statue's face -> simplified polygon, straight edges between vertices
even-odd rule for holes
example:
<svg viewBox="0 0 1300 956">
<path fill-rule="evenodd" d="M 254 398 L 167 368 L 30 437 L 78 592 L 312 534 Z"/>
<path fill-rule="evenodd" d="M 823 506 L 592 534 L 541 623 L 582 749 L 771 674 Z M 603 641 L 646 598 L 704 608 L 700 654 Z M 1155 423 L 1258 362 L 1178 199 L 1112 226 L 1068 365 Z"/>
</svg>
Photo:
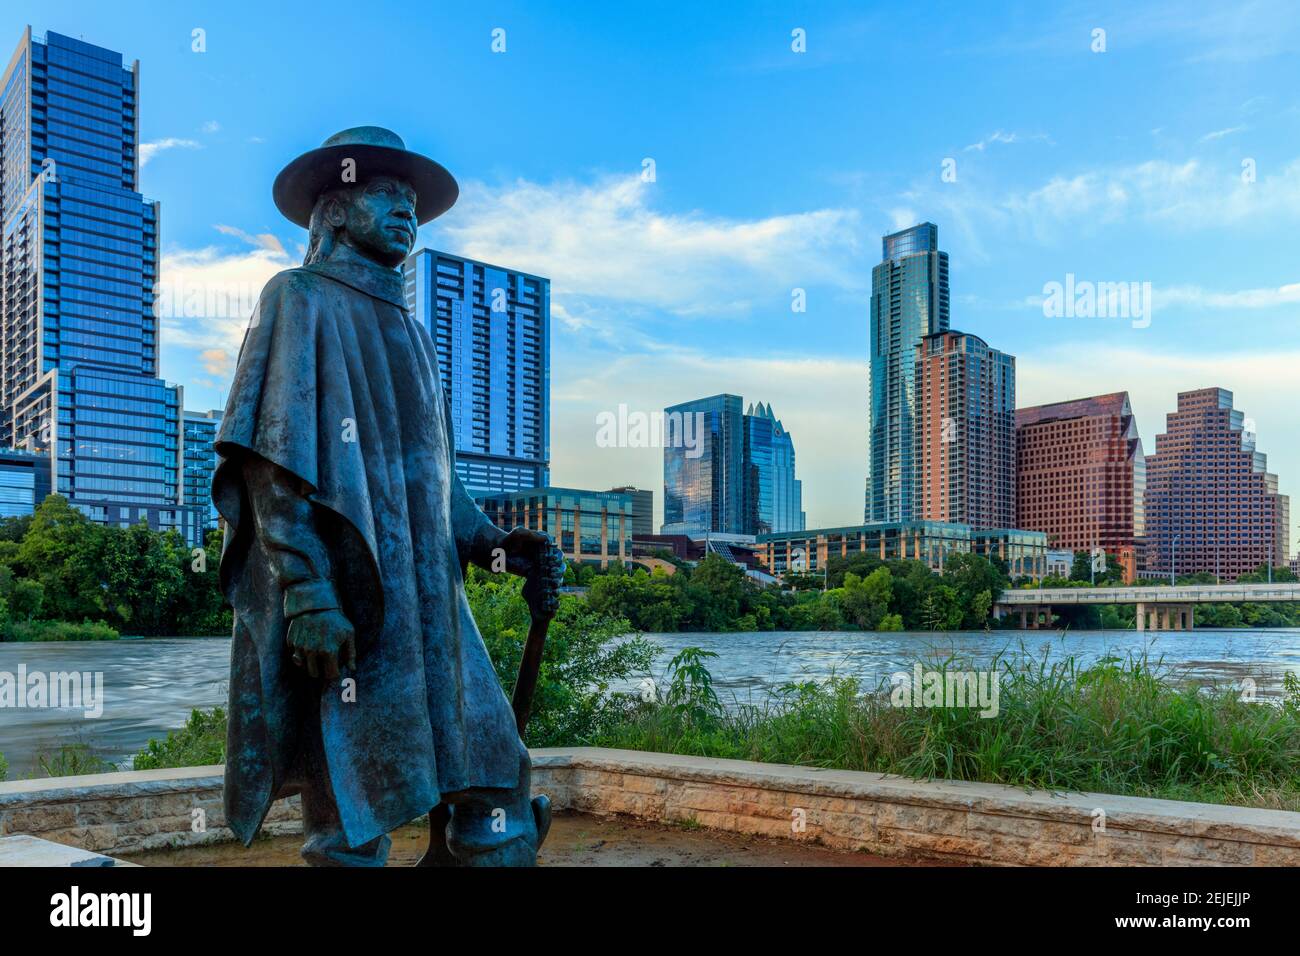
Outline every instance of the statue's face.
<svg viewBox="0 0 1300 956">
<path fill-rule="evenodd" d="M 382 264 L 394 268 L 402 263 L 414 245 L 417 226 L 415 215 L 416 194 L 410 185 L 402 180 L 390 177 L 377 177 L 353 189 L 349 202 L 341 204 L 335 214 L 343 217 L 344 232 L 343 241 L 360 253 Z"/>
</svg>

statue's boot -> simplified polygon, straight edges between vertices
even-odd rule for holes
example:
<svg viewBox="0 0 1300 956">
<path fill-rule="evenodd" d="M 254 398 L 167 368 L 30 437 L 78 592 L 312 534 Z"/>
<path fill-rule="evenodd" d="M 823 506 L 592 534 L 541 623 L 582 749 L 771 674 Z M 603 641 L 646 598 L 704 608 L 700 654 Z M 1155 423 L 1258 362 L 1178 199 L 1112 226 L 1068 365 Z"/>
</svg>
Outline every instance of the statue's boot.
<svg viewBox="0 0 1300 956">
<path fill-rule="evenodd" d="M 525 803 L 515 801 L 513 806 L 487 806 L 478 802 L 454 805 L 447 831 L 447 846 L 457 865 L 479 867 L 535 866 L 538 849 L 550 828 L 551 812 L 549 799 L 543 795 Z"/>
<path fill-rule="evenodd" d="M 519 779 L 515 788 L 508 790 L 488 790 L 468 791 L 451 801 L 450 820 L 445 830 L 447 851 L 457 862 L 453 865 L 484 867 L 503 866 L 532 866 L 536 864 L 537 851 L 548 833 L 551 822 L 550 800 L 543 795 L 531 800 L 531 761 L 526 751 L 522 754 Z"/>
</svg>

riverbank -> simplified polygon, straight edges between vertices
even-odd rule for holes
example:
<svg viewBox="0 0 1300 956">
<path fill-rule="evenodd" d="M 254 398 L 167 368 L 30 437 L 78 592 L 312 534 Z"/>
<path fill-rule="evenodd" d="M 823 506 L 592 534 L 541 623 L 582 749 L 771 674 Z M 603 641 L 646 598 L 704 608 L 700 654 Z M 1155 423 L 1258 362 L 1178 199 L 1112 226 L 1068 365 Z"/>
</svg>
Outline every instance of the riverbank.
<svg viewBox="0 0 1300 956">
<path fill-rule="evenodd" d="M 707 654 L 688 648 L 675 657 L 664 685 L 613 728 L 582 743 L 600 747 L 893 774 L 912 779 L 940 779 L 1000 784 L 1053 791 L 1092 792 L 1300 812 L 1300 677 L 1287 673 L 1279 700 L 1267 703 L 1232 687 L 1207 687 L 1176 680 L 1169 667 L 1142 654 L 1107 658 L 1089 664 L 1021 653 L 997 656 L 984 665 L 956 657 L 912 664 L 873 688 L 847 677 L 788 684 L 755 703 L 724 708 L 714 688 Z"/>
<path fill-rule="evenodd" d="M 985 667 L 995 654 L 1009 650 L 1046 651 L 1053 662 L 1071 656 L 1084 665 L 1109 657 L 1143 653 L 1168 665 L 1174 679 L 1199 685 L 1216 684 L 1267 699 L 1279 698 L 1285 671 L 1300 671 L 1300 630 L 1196 631 L 1139 634 L 1129 631 L 1011 634 L 995 632 L 737 632 L 644 635 L 660 649 L 648 675 L 661 684 L 668 661 L 684 647 L 697 645 L 720 655 L 708 662 L 716 690 L 727 709 L 759 704 L 785 684 L 849 677 L 870 688 L 919 660 L 938 661 L 955 654 Z M 39 756 L 58 754 L 62 747 L 83 745 L 108 765 L 129 769 L 135 754 L 184 726 L 193 711 L 226 706 L 230 638 L 123 638 L 117 642 L 0 644 L 0 671 L 15 674 L 24 662 L 30 671 L 102 673 L 105 700 L 102 716 L 92 719 L 72 708 L 14 709 L 1 714 L 0 749 L 8 760 L 10 781 L 40 775 Z M 641 695 L 647 677 L 642 671 L 611 683 L 611 689 Z"/>
</svg>

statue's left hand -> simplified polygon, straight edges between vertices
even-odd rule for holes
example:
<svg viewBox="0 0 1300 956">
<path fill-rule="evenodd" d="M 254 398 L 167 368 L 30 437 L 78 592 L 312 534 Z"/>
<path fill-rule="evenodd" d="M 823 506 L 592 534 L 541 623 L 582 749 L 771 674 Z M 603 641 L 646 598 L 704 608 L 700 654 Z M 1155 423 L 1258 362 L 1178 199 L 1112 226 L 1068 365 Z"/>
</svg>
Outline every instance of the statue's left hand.
<svg viewBox="0 0 1300 956">
<path fill-rule="evenodd" d="M 559 589 L 563 583 L 566 566 L 563 554 L 552 542 L 548 534 L 517 527 L 502 538 L 499 546 L 506 552 L 507 570 L 526 578 L 523 593 L 534 619 L 551 619 L 559 607 Z"/>
</svg>

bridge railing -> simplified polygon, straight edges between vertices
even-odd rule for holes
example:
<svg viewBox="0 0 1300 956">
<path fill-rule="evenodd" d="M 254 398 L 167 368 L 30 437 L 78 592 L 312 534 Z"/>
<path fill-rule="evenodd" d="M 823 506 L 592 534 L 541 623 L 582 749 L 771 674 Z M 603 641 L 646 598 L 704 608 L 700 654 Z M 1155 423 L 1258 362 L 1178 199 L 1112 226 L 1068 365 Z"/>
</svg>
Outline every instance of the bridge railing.
<svg viewBox="0 0 1300 956">
<path fill-rule="evenodd" d="M 1300 602 L 1300 584 L 1295 583 L 1264 584 L 1197 585 L 1166 587 L 1132 586 L 1126 587 L 1011 589 L 1004 591 L 997 602 L 1003 606 L 1061 604 L 1146 604 L 1284 601 Z"/>
</svg>

